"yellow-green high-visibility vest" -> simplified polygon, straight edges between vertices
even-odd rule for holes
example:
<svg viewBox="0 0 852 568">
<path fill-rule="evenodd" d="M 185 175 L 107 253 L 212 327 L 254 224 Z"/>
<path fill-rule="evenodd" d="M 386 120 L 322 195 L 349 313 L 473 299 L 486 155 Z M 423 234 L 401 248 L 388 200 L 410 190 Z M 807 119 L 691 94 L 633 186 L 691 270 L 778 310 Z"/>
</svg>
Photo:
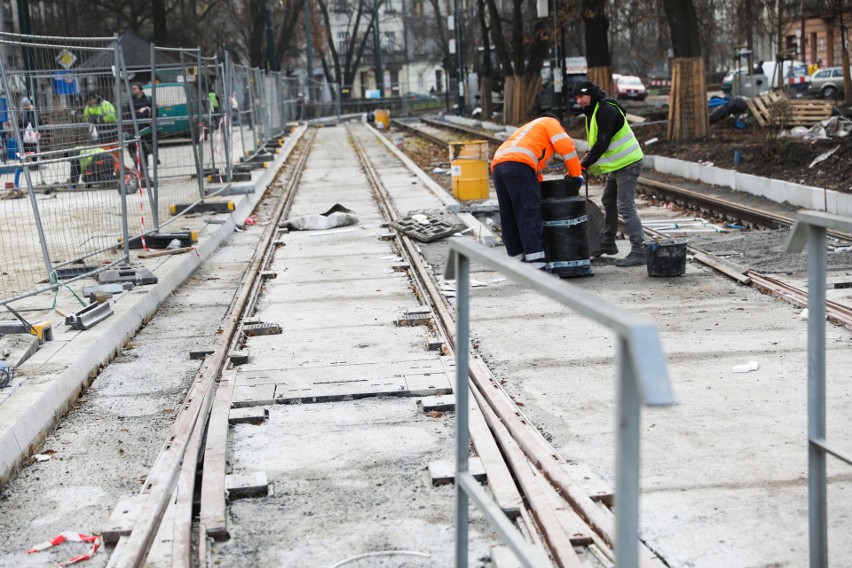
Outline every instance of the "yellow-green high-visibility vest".
<svg viewBox="0 0 852 568">
<path fill-rule="evenodd" d="M 588 170 L 594 175 L 599 175 L 620 169 L 641 159 L 644 155 L 636 138 L 625 117 L 623 126 L 613 137 L 607 149 Z M 596 115 L 601 104 L 612 104 L 624 116 L 623 111 L 614 103 L 603 101 L 597 103 L 591 118 L 587 117 L 586 122 L 587 140 L 590 148 L 594 146 L 597 137 L 598 129 L 596 119 Z"/>
</svg>

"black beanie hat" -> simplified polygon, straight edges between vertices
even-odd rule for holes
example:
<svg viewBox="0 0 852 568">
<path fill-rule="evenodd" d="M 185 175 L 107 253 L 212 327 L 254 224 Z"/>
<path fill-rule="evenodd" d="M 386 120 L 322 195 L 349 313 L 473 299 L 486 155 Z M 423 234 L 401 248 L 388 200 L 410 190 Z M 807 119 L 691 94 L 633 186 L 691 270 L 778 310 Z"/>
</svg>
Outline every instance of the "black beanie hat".
<svg viewBox="0 0 852 568">
<path fill-rule="evenodd" d="M 573 97 L 584 95 L 588 95 L 592 96 L 598 91 L 598 87 L 589 81 L 578 81 L 574 86 L 572 90 L 571 95 Z"/>
</svg>

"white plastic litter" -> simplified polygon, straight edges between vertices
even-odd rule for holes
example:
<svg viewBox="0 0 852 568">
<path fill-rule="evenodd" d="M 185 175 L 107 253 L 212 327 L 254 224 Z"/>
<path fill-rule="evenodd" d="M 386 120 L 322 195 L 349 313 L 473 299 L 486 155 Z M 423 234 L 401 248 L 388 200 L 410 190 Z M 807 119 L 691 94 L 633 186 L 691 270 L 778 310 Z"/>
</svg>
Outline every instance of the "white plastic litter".
<svg viewBox="0 0 852 568">
<path fill-rule="evenodd" d="M 756 361 L 749 361 L 748 363 L 734 366 L 732 370 L 737 373 L 745 373 L 758 370 L 760 364 Z"/>
<path fill-rule="evenodd" d="M 279 226 L 283 228 L 286 227 L 295 230 L 322 230 L 358 224 L 358 217 L 351 213 L 347 213 L 338 211 L 327 215 L 313 214 L 294 217 L 283 221 Z"/>
</svg>

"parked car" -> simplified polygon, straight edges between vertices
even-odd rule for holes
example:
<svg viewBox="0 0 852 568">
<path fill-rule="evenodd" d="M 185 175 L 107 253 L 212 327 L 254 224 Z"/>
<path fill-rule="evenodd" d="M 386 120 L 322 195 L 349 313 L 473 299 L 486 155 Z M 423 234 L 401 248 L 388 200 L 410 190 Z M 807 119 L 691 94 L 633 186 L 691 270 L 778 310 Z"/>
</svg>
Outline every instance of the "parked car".
<svg viewBox="0 0 852 568">
<path fill-rule="evenodd" d="M 644 101 L 648 94 L 645 86 L 639 78 L 635 76 L 625 75 L 620 75 L 615 81 L 615 90 L 616 98 L 620 100 L 629 98 Z"/>
<path fill-rule="evenodd" d="M 816 71 L 812 76 L 810 85 L 808 90 L 808 94 L 823 97 L 828 99 L 832 99 L 843 93 L 844 82 L 843 75 L 843 67 L 828 67 Z"/>
</svg>

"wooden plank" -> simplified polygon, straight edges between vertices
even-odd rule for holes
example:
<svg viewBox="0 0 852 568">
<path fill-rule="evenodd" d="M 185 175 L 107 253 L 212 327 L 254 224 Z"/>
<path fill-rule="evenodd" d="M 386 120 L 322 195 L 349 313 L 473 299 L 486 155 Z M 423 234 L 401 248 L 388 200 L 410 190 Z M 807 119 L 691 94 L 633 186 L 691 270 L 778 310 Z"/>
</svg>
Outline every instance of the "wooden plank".
<svg viewBox="0 0 852 568">
<path fill-rule="evenodd" d="M 587 465 L 580 463 L 565 463 L 562 467 L 570 475 L 592 500 L 603 503 L 608 507 L 612 507 L 613 497 L 613 489 L 602 478 L 591 470 Z"/>
<path fill-rule="evenodd" d="M 229 370 L 222 373 L 213 403 L 208 424 L 204 456 L 203 479 L 201 489 L 200 523 L 205 525 L 207 535 L 217 541 L 230 539 L 227 523 L 226 498 L 226 480 L 229 416 L 231 408 L 231 403 L 238 372 L 237 370 Z"/>
<path fill-rule="evenodd" d="M 469 415 L 469 431 L 472 444 L 486 472 L 489 490 L 499 506 L 510 519 L 516 518 L 519 514 L 523 501 L 514 480 L 489 428 L 476 403 L 471 404 Z M 473 401 L 473 396 L 471 392 L 469 400 Z"/>
<path fill-rule="evenodd" d="M 532 469 L 531 474 L 542 490 L 543 495 L 545 496 L 554 512 L 556 518 L 563 528 L 573 546 L 588 546 L 594 542 L 591 528 L 583 521 L 553 489 L 551 485 L 542 477 L 540 473 Z"/>
<path fill-rule="evenodd" d="M 752 115 L 757 121 L 760 126 L 766 126 L 766 122 L 762 115 L 762 112 L 758 108 L 756 104 L 754 99 L 747 99 L 746 102 L 748 108 Z"/>
<path fill-rule="evenodd" d="M 581 568 L 581 562 L 574 549 L 570 536 L 559 521 L 546 494 L 547 491 L 556 492 L 551 485 L 543 486 L 537 481 L 531 464 L 510 433 L 507 427 L 496 415 L 477 389 L 473 388 L 472 392 L 486 420 L 499 442 L 504 455 L 511 466 L 516 478 L 523 489 L 526 500 L 529 504 L 538 528 L 548 545 L 548 549 L 556 561 L 557 565 L 564 568 Z"/>
<path fill-rule="evenodd" d="M 702 252 L 695 252 L 693 257 L 695 261 L 707 265 L 745 285 L 750 285 L 751 279 L 743 272 L 748 270 L 741 267 L 735 268 L 734 264 Z"/>
<path fill-rule="evenodd" d="M 583 491 L 560 465 L 566 462 L 529 422 L 517 406 L 499 385 L 478 357 L 473 356 L 469 359 L 473 385 L 480 385 L 470 389 L 478 404 L 487 411 L 486 420 L 502 444 L 505 429 L 510 428 L 512 438 L 536 467 L 540 469 L 545 476 L 561 495 L 595 532 L 600 538 L 601 546 L 613 546 L 614 518 L 612 513 L 604 509 L 587 495 Z M 652 552 L 639 541 L 639 564 L 642 568 L 662 565 Z M 487 394 L 488 403 L 484 398 Z"/>
<path fill-rule="evenodd" d="M 134 495 L 122 497 L 116 505 L 109 518 L 107 528 L 102 530 L 101 533 L 105 544 L 111 545 L 117 543 L 122 536 L 127 536 L 131 534 L 134 522 L 142 508 L 146 498 L 145 494 L 134 494 Z"/>
</svg>

